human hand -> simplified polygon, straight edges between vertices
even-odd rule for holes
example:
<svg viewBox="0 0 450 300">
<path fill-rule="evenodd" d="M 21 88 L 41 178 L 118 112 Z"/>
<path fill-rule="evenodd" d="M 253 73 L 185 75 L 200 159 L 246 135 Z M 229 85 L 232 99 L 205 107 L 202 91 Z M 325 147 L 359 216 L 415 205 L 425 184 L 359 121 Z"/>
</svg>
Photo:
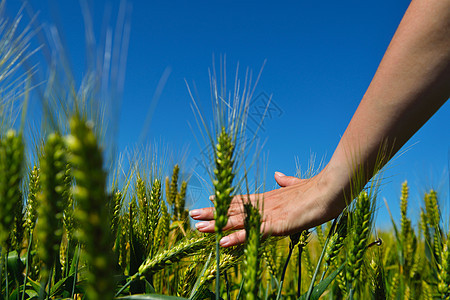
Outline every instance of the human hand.
<svg viewBox="0 0 450 300">
<path fill-rule="evenodd" d="M 253 194 L 249 196 L 243 195 L 235 196 L 232 201 L 228 212 L 229 220 L 224 230 L 237 230 L 226 236 L 221 239 L 220 246 L 227 247 L 242 244 L 245 240 L 244 222 L 245 216 L 243 204 L 248 199 L 254 204 L 259 203 L 262 219 L 261 230 L 265 236 L 271 235 L 280 236 L 289 235 L 321 224 L 335 217 L 341 212 L 345 205 L 339 205 L 339 193 L 330 188 L 332 185 L 326 180 L 323 172 L 309 179 L 301 179 L 276 172 L 275 179 L 281 188 L 261 194 Z M 201 232 L 210 233 L 214 232 L 214 207 L 191 210 L 190 215 L 193 219 L 203 221 L 196 224 L 196 228 Z"/>
</svg>

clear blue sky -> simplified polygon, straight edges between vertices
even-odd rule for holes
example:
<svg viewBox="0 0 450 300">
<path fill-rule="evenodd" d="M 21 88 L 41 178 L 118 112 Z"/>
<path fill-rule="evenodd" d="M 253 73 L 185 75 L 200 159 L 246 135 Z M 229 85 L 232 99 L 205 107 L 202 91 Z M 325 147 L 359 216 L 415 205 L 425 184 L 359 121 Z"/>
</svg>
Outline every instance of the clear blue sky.
<svg viewBox="0 0 450 300">
<path fill-rule="evenodd" d="M 176 158 L 182 156 L 182 149 L 189 148 L 189 155 L 185 162 L 186 167 L 190 166 L 200 151 L 188 122 L 195 123 L 185 82 L 195 82 L 199 96 L 198 101 L 204 108 L 209 109 L 209 92 L 208 69 L 211 65 L 213 52 L 218 64 L 220 54 L 226 54 L 228 73 L 232 75 L 239 61 L 242 73 L 247 66 L 257 73 L 267 58 L 267 62 L 255 94 L 265 93 L 271 96 L 276 107 L 273 114 L 264 124 L 264 130 L 259 135 L 262 140 L 267 139 L 264 151 L 268 152 L 266 186 L 271 187 L 274 183 L 272 175 L 275 170 L 288 174 L 295 174 L 295 157 L 306 167 L 311 153 L 328 161 L 369 83 L 409 3 L 405 0 L 351 1 L 140 1 L 128 1 L 132 5 L 131 28 L 123 103 L 120 115 L 120 126 L 117 143 L 120 149 L 140 143 L 163 142 L 173 149 Z M 449 215 L 450 107 L 448 101 L 437 113 L 411 140 L 405 147 L 406 151 L 392 163 L 386 172 L 380 199 L 386 197 L 395 217 L 399 216 L 398 206 L 401 182 L 407 179 L 412 187 L 410 216 L 415 217 L 424 191 L 432 187 L 438 190 L 445 207 L 444 214 Z M 80 6 L 77 0 L 54 1 L 30 1 L 34 9 L 41 11 L 39 18 L 43 22 L 57 22 L 63 33 L 75 73 L 82 74 L 84 62 L 84 28 Z M 159 81 L 166 68 L 170 68 L 170 74 L 154 111 L 148 133 L 143 141 L 139 139 L 145 124 L 146 116 Z M 95 27 L 98 31 L 103 20 L 106 3 L 116 12 L 119 1 L 96 1 L 91 8 Z M 390 226 L 384 202 L 379 201 L 378 225 Z M 205 198 L 189 204 L 193 207 L 209 205 Z M 10 1 L 9 11 L 12 16 L 18 1 Z"/>
</svg>

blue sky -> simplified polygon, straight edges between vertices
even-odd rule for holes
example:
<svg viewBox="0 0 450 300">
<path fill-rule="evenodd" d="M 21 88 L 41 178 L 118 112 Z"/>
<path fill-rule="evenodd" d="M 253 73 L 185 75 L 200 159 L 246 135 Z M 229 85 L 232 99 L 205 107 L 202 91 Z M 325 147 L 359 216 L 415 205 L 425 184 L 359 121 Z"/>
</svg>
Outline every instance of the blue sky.
<svg viewBox="0 0 450 300">
<path fill-rule="evenodd" d="M 267 187 L 274 186 L 273 173 L 277 170 L 290 175 L 295 173 L 297 157 L 301 165 L 306 166 L 311 154 L 328 161 L 369 83 L 409 3 L 405 0 L 355 1 L 132 1 L 131 26 L 123 101 L 119 119 L 118 149 L 157 141 L 173 149 L 175 160 L 180 159 L 187 148 L 188 154 L 184 164 L 189 169 L 201 151 L 194 138 L 198 128 L 191 129 L 188 124 L 194 124 L 194 116 L 190 107 L 191 102 L 184 80 L 197 87 L 199 104 L 207 111 L 210 107 L 208 71 L 214 56 L 218 65 L 220 55 L 226 55 L 230 83 L 239 61 L 242 79 L 246 66 L 258 73 L 264 61 L 267 61 L 254 95 L 272 95 L 274 112 L 265 122 L 259 137 L 266 141 L 264 151 L 268 153 L 265 182 Z M 396 218 L 400 215 L 398 208 L 401 182 L 407 179 L 411 187 L 411 218 L 417 216 L 421 198 L 425 190 L 437 188 L 445 207 L 443 213 L 449 215 L 449 200 L 450 104 L 446 103 L 437 113 L 408 143 L 386 171 L 379 199 L 386 198 Z M 30 1 L 34 11 L 40 11 L 39 20 L 44 23 L 55 22 L 62 31 L 70 56 L 74 73 L 82 74 L 85 58 L 83 18 L 78 0 L 53 1 Z M 96 1 L 91 5 L 94 27 L 99 31 L 108 5 L 114 13 L 119 7 L 119 1 Z M 145 139 L 139 139 L 146 123 L 146 117 L 159 81 L 166 69 L 170 74 L 156 104 Z M 390 224 L 384 202 L 379 201 L 378 224 L 383 227 Z M 193 208 L 210 204 L 202 197 L 190 204 Z M 13 15 L 19 1 L 10 1 L 9 12 Z"/>
</svg>

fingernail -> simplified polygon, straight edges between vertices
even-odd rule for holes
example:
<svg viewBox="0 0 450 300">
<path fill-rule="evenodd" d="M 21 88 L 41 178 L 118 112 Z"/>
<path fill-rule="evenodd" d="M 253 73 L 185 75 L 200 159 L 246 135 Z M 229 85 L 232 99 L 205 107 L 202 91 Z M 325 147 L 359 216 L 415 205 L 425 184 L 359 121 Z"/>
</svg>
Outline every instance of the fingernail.
<svg viewBox="0 0 450 300">
<path fill-rule="evenodd" d="M 282 177 L 286 176 L 286 175 L 282 173 L 277 171 L 276 173 L 275 171 L 275 175 L 280 176 L 278 177 Z"/>
<path fill-rule="evenodd" d="M 210 201 L 214 201 L 215 197 L 214 195 L 210 195 L 209 198 Z"/>
<path fill-rule="evenodd" d="M 230 243 L 230 238 L 227 236 L 226 236 L 222 238 L 219 243 L 220 243 L 221 246 L 228 246 Z"/>
<path fill-rule="evenodd" d="M 196 229 L 201 229 L 206 228 L 209 224 L 209 222 L 199 222 L 195 224 Z"/>
<path fill-rule="evenodd" d="M 189 215 L 192 217 L 197 217 L 201 214 L 201 210 L 197 209 L 196 209 L 189 211 Z"/>
</svg>

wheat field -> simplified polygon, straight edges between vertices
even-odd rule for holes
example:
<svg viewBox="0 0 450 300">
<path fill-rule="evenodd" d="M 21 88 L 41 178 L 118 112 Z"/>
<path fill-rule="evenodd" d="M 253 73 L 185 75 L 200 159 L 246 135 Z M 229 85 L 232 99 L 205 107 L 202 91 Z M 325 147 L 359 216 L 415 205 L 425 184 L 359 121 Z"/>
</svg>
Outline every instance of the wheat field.
<svg viewBox="0 0 450 300">
<path fill-rule="evenodd" d="M 70 101 L 63 106 L 57 100 L 62 90 L 77 90 L 64 80 L 48 86 L 46 127 L 30 137 L 28 123 L 16 121 L 18 115 L 26 119 L 26 105 L 31 89 L 27 74 L 17 76 L 16 69 L 39 49 L 32 50 L 27 46 L 34 33 L 28 27 L 22 32 L 16 32 L 20 17 L 12 21 L 2 18 L 0 24 L 0 89 L 1 93 L 0 162 L 0 299 L 290 299 L 450 299 L 450 260 L 449 217 L 441 214 L 439 195 L 432 189 L 422 196 L 420 219 L 414 227 L 408 211 L 409 189 L 406 181 L 401 187 L 400 222 L 392 221 L 391 231 L 380 231 L 375 228 L 376 187 L 370 186 L 357 195 L 350 206 L 336 219 L 326 224 L 285 238 L 260 236 L 261 211 L 250 203 L 244 203 L 246 239 L 244 245 L 221 249 L 217 243 L 225 233 L 228 208 L 233 197 L 242 193 L 253 193 L 249 185 L 242 152 L 253 147 L 244 141 L 246 116 L 252 93 L 252 83 L 234 90 L 234 94 L 222 89 L 213 76 L 211 83 L 214 114 L 212 120 L 205 120 L 194 101 L 193 105 L 204 143 L 211 150 L 205 160 L 210 175 L 209 182 L 214 194 L 216 234 L 202 234 L 193 229 L 186 203 L 189 181 L 181 175 L 185 172 L 181 163 L 163 167 L 167 163 L 149 159 L 139 151 L 125 158 L 130 168 L 126 172 L 121 168 L 124 158 L 112 158 L 106 142 L 101 107 L 96 101 L 94 92 L 85 86 L 82 93 L 69 92 Z"/>
</svg>

